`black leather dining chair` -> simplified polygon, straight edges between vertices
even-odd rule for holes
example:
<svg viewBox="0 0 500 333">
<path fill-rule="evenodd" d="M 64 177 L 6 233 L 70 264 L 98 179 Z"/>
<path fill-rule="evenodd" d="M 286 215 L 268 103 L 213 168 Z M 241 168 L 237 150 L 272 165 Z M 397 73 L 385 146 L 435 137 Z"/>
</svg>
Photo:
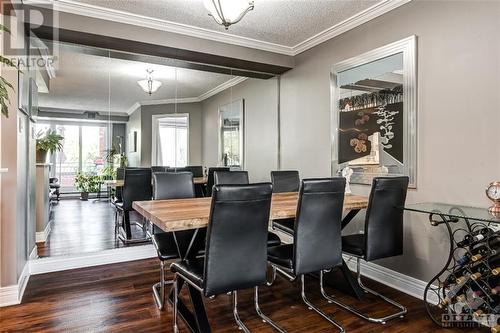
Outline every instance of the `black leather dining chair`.
<svg viewBox="0 0 500 333">
<path fill-rule="evenodd" d="M 193 182 L 193 175 L 189 172 L 170 173 L 166 172 L 153 173 L 154 185 L 153 199 L 158 200 L 177 199 L 194 198 L 195 194 Z M 152 241 L 157 252 L 160 263 L 160 282 L 152 286 L 155 301 L 159 309 L 162 310 L 165 304 L 166 285 L 173 283 L 173 281 L 165 281 L 165 262 L 171 260 L 178 258 L 177 246 L 172 232 L 165 232 L 153 225 L 153 230 Z"/>
<path fill-rule="evenodd" d="M 298 171 L 271 171 L 271 179 L 273 186 L 273 192 L 275 193 L 298 192 L 300 185 L 300 179 Z M 288 218 L 284 219 L 272 220 L 272 228 L 280 231 L 291 236 L 293 235 L 293 231 L 295 220 L 294 218 Z"/>
<path fill-rule="evenodd" d="M 234 185 L 249 184 L 249 180 L 248 173 L 247 171 L 215 171 L 214 175 L 215 179 L 215 184 L 218 185 L 222 184 L 229 185 Z"/>
<path fill-rule="evenodd" d="M 323 271 L 331 269 L 342 264 L 341 235 L 341 225 L 345 187 L 345 178 L 329 178 L 325 179 L 313 179 L 303 180 L 299 192 L 299 197 L 293 236 L 295 243 L 282 245 L 268 249 L 268 258 L 273 270 L 273 282 L 277 271 L 292 281 L 300 277 L 301 283 L 301 297 L 305 304 L 343 332 L 345 331 L 343 327 L 310 302 L 307 298 L 305 292 L 305 274 L 320 272 L 320 285 L 322 289 L 322 281 Z"/>
<path fill-rule="evenodd" d="M 122 224 L 118 231 L 118 237 L 122 242 L 126 244 L 149 241 L 148 236 L 140 239 L 132 239 L 130 216 L 130 212 L 133 211 L 132 203 L 135 201 L 151 200 L 152 196 L 151 173 L 151 168 L 142 168 L 132 169 L 126 168 L 124 175 L 124 184 L 122 188 L 122 201 L 115 204 L 116 208 L 122 217 Z M 133 224 L 141 227 L 145 233 L 146 223 L 141 224 L 134 222 Z M 124 236 L 122 230 L 123 230 L 125 234 Z"/>
<path fill-rule="evenodd" d="M 159 172 L 167 172 L 168 166 L 151 166 L 151 170 L 152 174 Z"/>
<path fill-rule="evenodd" d="M 208 172 L 207 184 L 206 191 L 205 190 L 207 198 L 212 196 L 212 189 L 215 183 L 215 179 L 214 174 L 216 171 L 230 171 L 230 168 L 228 167 L 209 167 Z"/>
<path fill-rule="evenodd" d="M 187 166 L 183 169 L 185 169 L 193 174 L 193 177 L 202 177 L 204 176 L 203 171 L 203 166 Z"/>
<path fill-rule="evenodd" d="M 368 321 L 385 324 L 387 320 L 402 317 L 407 313 L 407 309 L 402 305 L 382 295 L 363 285 L 361 278 L 361 258 L 368 262 L 379 259 L 401 255 L 403 251 L 403 207 L 405 203 L 409 181 L 408 177 L 376 177 L 373 181 L 366 214 L 364 230 L 364 234 L 355 234 L 342 237 L 342 248 L 343 252 L 355 257 L 357 261 L 357 277 L 359 285 L 364 291 L 380 298 L 401 310 L 396 313 L 382 317 L 375 318 L 365 314 L 353 307 L 340 302 L 335 298 L 329 296 L 322 290 L 323 297 Z"/>
<path fill-rule="evenodd" d="M 240 329 L 246 332 L 250 332 L 243 322 L 239 318 L 237 306 L 237 291 L 243 289 L 254 288 L 255 306 L 258 315 L 265 321 L 281 332 L 286 332 L 261 312 L 258 301 L 258 287 L 266 283 L 267 267 L 267 229 L 271 205 L 272 187 L 270 183 L 246 185 L 214 185 L 209 221 L 207 230 L 206 253 L 204 257 L 193 260 L 176 262 L 171 265 L 171 270 L 175 273 L 174 284 L 174 332 L 178 332 L 177 318 L 178 288 L 178 280 L 181 279 L 200 291 L 206 298 L 231 292 L 233 300 L 233 315 Z"/>
<path fill-rule="evenodd" d="M 245 185 L 249 184 L 248 171 L 214 171 L 215 183 L 217 185 Z M 281 243 L 279 236 L 269 231 L 268 236 L 268 246 L 270 247 L 280 245 Z"/>
</svg>

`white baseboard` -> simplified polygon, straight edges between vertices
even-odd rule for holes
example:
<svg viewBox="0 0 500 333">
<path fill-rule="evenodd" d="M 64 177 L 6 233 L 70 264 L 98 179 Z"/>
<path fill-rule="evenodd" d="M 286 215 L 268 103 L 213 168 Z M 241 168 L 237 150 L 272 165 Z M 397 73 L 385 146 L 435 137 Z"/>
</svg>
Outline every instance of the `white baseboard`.
<svg viewBox="0 0 500 333">
<path fill-rule="evenodd" d="M 26 287 L 30 276 L 29 271 L 30 266 L 28 261 L 24 267 L 22 271 L 17 284 L 9 286 L 4 287 L 0 287 L 0 307 L 2 307 L 19 304 L 21 303 L 24 293 Z"/>
<path fill-rule="evenodd" d="M 41 258 L 36 260 L 30 261 L 30 273 L 33 275 L 59 271 L 95 266 L 117 263 L 152 258 L 158 256 L 153 245 L 149 244 L 148 245 L 111 249 L 98 252 L 72 256 L 65 256 L 49 258 Z"/>
<path fill-rule="evenodd" d="M 361 274 L 366 277 L 393 288 L 414 297 L 423 300 L 424 298 L 424 293 L 427 282 L 411 277 L 377 264 L 366 262 L 362 260 L 361 263 Z M 344 254 L 343 256 L 350 270 L 356 271 L 356 258 Z M 435 296 L 427 298 L 429 302 L 436 304 L 438 303 L 437 297 L 430 293 L 429 296 Z"/>
<path fill-rule="evenodd" d="M 36 233 L 36 243 L 45 242 L 46 242 L 51 231 L 51 222 L 48 222 L 44 230 L 45 231 L 37 232 Z"/>
<path fill-rule="evenodd" d="M 19 298 L 19 292 L 18 285 L 12 285 L 10 286 L 4 287 L 0 287 L 0 307 L 15 305 L 20 303 Z"/>
</svg>

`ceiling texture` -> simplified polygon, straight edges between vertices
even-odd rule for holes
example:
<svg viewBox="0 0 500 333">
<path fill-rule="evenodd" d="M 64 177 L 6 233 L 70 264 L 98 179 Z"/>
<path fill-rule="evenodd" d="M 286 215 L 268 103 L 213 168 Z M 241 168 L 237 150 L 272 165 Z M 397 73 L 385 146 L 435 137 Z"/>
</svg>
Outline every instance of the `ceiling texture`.
<svg viewBox="0 0 500 333">
<path fill-rule="evenodd" d="M 102 55 L 96 55 L 95 49 L 60 44 L 58 61 L 55 63 L 56 77 L 50 80 L 49 93 L 39 93 L 39 105 L 42 110 L 83 112 L 84 111 L 109 112 L 116 114 L 124 114 L 130 111 L 136 103 L 147 104 L 173 103 L 177 93 L 178 102 L 197 102 L 220 89 L 224 89 L 231 84 L 241 81 L 242 78 L 222 74 L 205 72 L 162 65 L 111 58 Z M 146 69 L 154 69 L 153 78 L 162 82 L 162 86 L 150 96 L 139 87 L 136 81 L 145 79 L 147 74 Z"/>
</svg>

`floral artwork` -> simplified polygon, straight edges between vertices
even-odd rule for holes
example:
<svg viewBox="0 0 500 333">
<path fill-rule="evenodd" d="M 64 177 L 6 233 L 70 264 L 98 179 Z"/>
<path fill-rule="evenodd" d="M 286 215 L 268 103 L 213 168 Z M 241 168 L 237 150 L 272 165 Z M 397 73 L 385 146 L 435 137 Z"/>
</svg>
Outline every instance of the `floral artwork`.
<svg viewBox="0 0 500 333">
<path fill-rule="evenodd" d="M 390 142 L 394 137 L 393 127 L 395 124 L 394 120 L 396 115 L 399 114 L 399 111 L 393 111 L 386 109 L 387 103 L 376 108 L 375 114 L 379 116 L 379 120 L 378 118 L 376 123 L 380 125 L 381 144 L 385 150 L 393 147 Z"/>
</svg>

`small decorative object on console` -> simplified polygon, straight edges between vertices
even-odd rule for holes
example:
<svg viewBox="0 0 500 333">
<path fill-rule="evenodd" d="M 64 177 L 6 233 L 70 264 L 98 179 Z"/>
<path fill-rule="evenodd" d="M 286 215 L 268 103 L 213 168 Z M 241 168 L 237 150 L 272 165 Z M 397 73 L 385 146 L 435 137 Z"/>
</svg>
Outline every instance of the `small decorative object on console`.
<svg viewBox="0 0 500 333">
<path fill-rule="evenodd" d="M 495 203 L 489 209 L 489 211 L 492 215 L 496 217 L 500 217 L 500 181 L 496 181 L 489 184 L 486 190 L 486 194 L 489 199 Z"/>
</svg>

